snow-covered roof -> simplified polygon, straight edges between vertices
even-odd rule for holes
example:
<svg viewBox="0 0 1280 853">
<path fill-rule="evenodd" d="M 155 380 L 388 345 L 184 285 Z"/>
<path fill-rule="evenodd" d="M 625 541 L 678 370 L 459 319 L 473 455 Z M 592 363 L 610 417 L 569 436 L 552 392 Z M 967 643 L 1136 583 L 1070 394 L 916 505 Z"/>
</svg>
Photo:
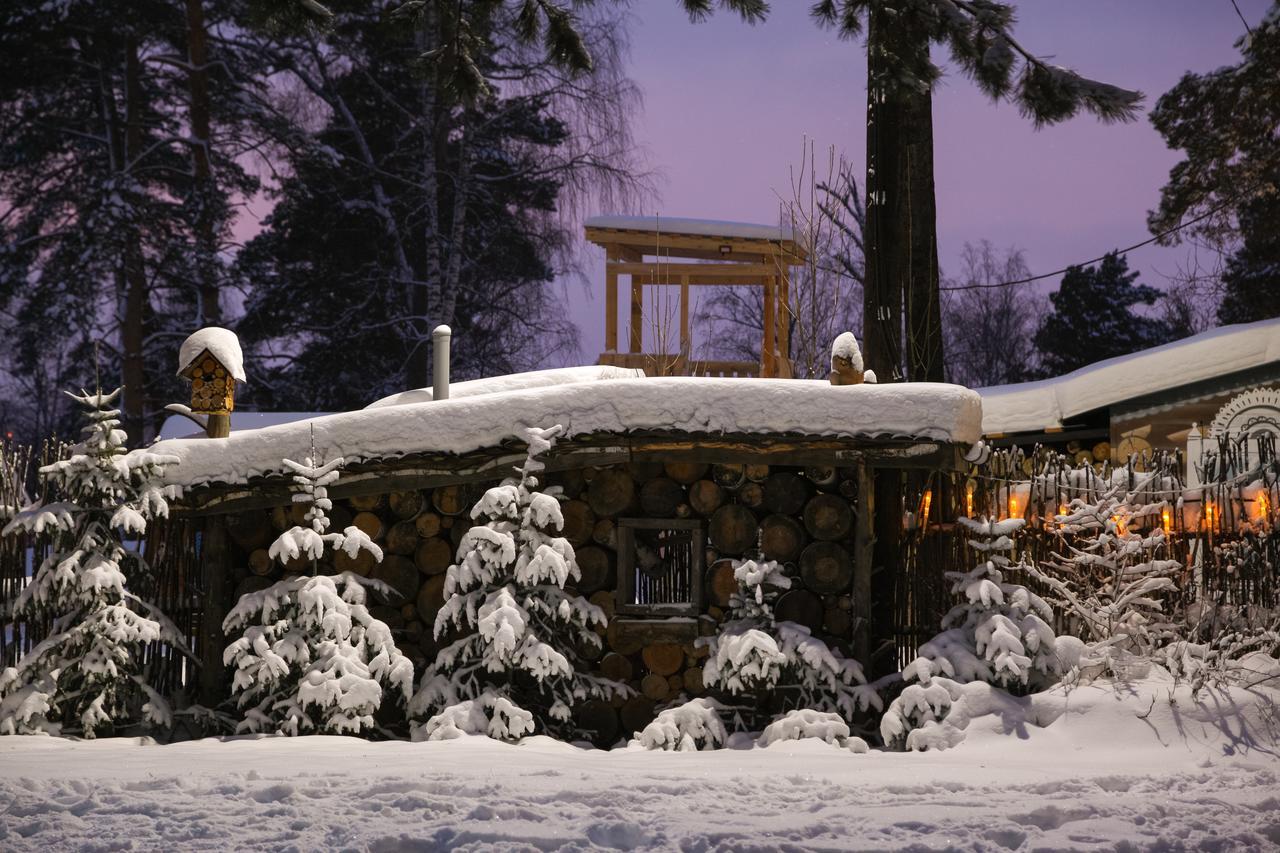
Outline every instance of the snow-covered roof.
<svg viewBox="0 0 1280 853">
<path fill-rule="evenodd" d="M 794 240 L 794 233 L 790 227 L 695 218 L 607 215 L 600 215 L 587 218 L 584 224 L 589 227 L 644 231 L 658 230 L 662 233 L 777 241 Z"/>
<path fill-rule="evenodd" d="M 247 381 L 244 371 L 242 351 L 235 332 L 219 327 L 205 327 L 190 335 L 180 346 L 178 371 L 179 375 L 196 360 L 204 350 L 208 350 L 215 359 L 224 366 L 235 380 L 242 383 Z"/>
<path fill-rule="evenodd" d="M 1060 377 L 1045 380 L 976 389 L 982 399 L 984 434 L 1035 432 L 1061 427 L 1067 419 L 1133 398 L 1280 361 L 1280 318 L 1222 327 L 1164 345 L 1092 364 Z"/>
<path fill-rule="evenodd" d="M 330 414 L 322 412 L 264 412 L 235 410 L 230 415 L 230 427 L 233 432 L 254 429 L 305 420 L 310 420 Z M 170 415 L 165 419 L 157 436 L 157 440 L 202 436 L 205 434 L 187 417 L 180 415 Z"/>
<path fill-rule="evenodd" d="M 611 379 L 644 377 L 644 370 L 601 365 L 548 369 L 452 383 L 449 387 L 449 398 L 459 398 L 508 391 Z M 433 388 L 427 387 L 402 392 L 380 399 L 368 405 L 368 409 L 433 401 Z"/>
<path fill-rule="evenodd" d="M 327 459 L 340 455 L 352 463 L 430 452 L 463 453 L 490 447 L 520 435 L 525 427 L 564 424 L 566 436 L 646 430 L 675 430 L 698 434 L 793 434 L 820 437 L 887 437 L 971 443 L 980 438 L 981 406 L 977 393 L 955 385 L 920 383 L 886 385 L 832 386 L 826 381 L 670 377 L 606 380 L 525 388 L 431 402 L 389 405 L 238 432 L 220 440 L 203 437 L 160 441 L 147 450 L 177 456 L 181 463 L 166 468 L 165 482 L 185 486 L 213 483 L 244 483 L 256 476 L 280 473 L 282 457 L 301 458 L 310 448 L 312 426 L 318 451 Z"/>
</svg>

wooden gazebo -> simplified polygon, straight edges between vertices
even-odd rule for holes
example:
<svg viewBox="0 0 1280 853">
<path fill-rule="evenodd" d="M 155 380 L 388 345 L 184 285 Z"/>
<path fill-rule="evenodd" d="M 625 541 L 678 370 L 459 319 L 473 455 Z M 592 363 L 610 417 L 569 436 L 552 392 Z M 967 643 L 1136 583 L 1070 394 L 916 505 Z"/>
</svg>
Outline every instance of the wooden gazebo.
<svg viewBox="0 0 1280 853">
<path fill-rule="evenodd" d="M 585 238 L 606 250 L 605 289 L 605 352 L 600 355 L 599 364 L 645 369 L 649 374 L 737 377 L 790 377 L 789 342 L 789 268 L 802 264 L 807 257 L 789 229 L 765 225 L 665 217 L 597 216 L 585 221 Z M 755 286 L 763 288 L 763 336 L 760 363 L 694 360 L 690 322 L 690 287 L 703 286 Z M 647 287 L 679 287 L 679 352 L 666 351 L 674 341 L 675 318 L 653 310 L 646 319 L 644 294 Z M 618 325 L 620 277 L 630 284 L 630 317 L 627 351 L 620 351 Z M 653 352 L 644 352 L 645 327 L 649 327 Z"/>
</svg>

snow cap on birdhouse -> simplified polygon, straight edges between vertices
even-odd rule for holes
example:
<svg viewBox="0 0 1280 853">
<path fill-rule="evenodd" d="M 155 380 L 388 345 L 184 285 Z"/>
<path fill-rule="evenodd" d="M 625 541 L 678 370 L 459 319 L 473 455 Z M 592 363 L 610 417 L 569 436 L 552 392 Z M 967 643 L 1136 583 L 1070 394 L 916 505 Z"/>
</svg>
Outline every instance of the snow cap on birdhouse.
<svg viewBox="0 0 1280 853">
<path fill-rule="evenodd" d="M 832 346 L 831 355 L 831 372 L 828 377 L 832 385 L 853 385 L 862 384 L 864 380 L 862 355 L 856 338 L 852 332 L 844 332 L 837 336 Z"/>
<path fill-rule="evenodd" d="M 192 382 L 191 410 L 195 413 L 225 415 L 233 411 L 235 386 L 236 382 L 245 382 L 242 352 L 236 335 L 229 330 L 217 327 L 207 327 L 194 333 L 183 342 L 180 349 L 178 375 Z"/>
</svg>

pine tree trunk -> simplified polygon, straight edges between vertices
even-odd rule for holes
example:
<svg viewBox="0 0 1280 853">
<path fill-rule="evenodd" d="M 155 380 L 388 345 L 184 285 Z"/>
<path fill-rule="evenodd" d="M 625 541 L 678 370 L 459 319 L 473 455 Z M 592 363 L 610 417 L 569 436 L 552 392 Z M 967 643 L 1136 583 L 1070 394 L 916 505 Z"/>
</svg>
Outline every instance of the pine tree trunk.
<svg viewBox="0 0 1280 853">
<path fill-rule="evenodd" d="M 123 424 L 131 442 L 136 445 L 145 443 L 145 408 L 146 376 L 144 354 L 146 312 L 148 300 L 147 285 L 140 234 L 135 224 L 130 223 L 124 233 L 123 265 L 125 290 L 121 328 L 121 348 L 123 391 Z M 143 101 L 140 64 L 136 42 L 131 39 L 126 43 L 126 66 L 125 70 L 126 114 L 124 165 L 126 172 L 134 167 L 143 145 L 142 121 Z"/>
<path fill-rule="evenodd" d="M 428 73 L 420 89 L 420 106 L 423 138 L 422 153 L 423 237 L 425 249 L 425 281 L 412 285 L 409 301 L 410 314 L 413 320 L 409 330 L 411 348 L 406 368 L 408 387 L 417 388 L 431 384 L 431 331 L 440 320 L 443 271 L 440 228 L 438 175 L 439 169 L 439 114 L 435 73 Z M 424 53 L 435 47 L 436 33 L 432 11 L 428 10 L 417 35 L 419 51 Z"/>
<path fill-rule="evenodd" d="M 208 62 L 207 37 L 202 0 L 186 0 L 189 63 L 188 84 L 190 98 L 189 117 L 192 139 L 191 154 L 197 212 L 194 225 L 197 251 L 196 268 L 199 291 L 199 316 L 197 326 L 219 325 L 222 319 L 219 296 L 220 290 L 216 265 L 218 252 L 214 204 L 216 189 L 213 180 L 210 154 L 211 136 L 211 113 L 207 66 Z"/>
<path fill-rule="evenodd" d="M 884 382 L 907 378 L 913 381 L 943 381 L 943 354 L 936 237 L 936 210 L 934 189 L 931 93 L 889 83 L 901 70 L 902 58 L 928 50 L 928 41 L 897 20 L 889 22 L 882 11 L 871 11 L 868 23 L 868 98 L 864 314 L 864 361 Z"/>
</svg>

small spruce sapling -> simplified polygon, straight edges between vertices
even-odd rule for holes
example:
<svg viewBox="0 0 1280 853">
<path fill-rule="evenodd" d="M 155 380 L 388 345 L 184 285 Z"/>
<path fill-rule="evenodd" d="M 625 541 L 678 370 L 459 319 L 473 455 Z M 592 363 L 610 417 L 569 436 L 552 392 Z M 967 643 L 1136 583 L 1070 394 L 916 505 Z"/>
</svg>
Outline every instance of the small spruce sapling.
<svg viewBox="0 0 1280 853">
<path fill-rule="evenodd" d="M 558 425 L 550 429 L 526 429 L 529 453 L 517 477 L 488 490 L 472 510 L 471 519 L 481 521 L 464 535 L 458 547 L 457 563 L 447 569 L 444 604 L 435 619 L 435 637 L 454 634 L 427 671 L 410 707 L 411 715 L 431 718 L 414 727 L 414 739 L 451 736 L 454 730 L 492 734 L 511 740 L 531 731 L 527 725 L 499 725 L 498 712 L 518 724 L 526 713 L 540 732 L 576 735 L 570 724 L 573 705 L 583 700 L 624 698 L 632 692 L 623 684 L 579 671 L 577 649 L 601 645 L 595 627 L 607 624 L 603 610 L 565 588 L 581 578 L 571 543 L 557 534 L 563 527 L 562 511 L 555 495 L 538 491 L 538 474 L 545 466 L 535 457 L 549 449 L 564 429 Z M 466 703 L 465 714 L 456 707 Z"/>
<path fill-rule="evenodd" d="M 931 730 L 934 724 L 943 721 L 960 694 L 961 683 L 984 682 L 1017 694 L 1046 687 L 1056 681 L 1061 671 L 1057 638 L 1049 624 L 1053 619 L 1053 609 L 1037 595 L 1021 585 L 1006 580 L 1006 574 L 1014 569 L 1030 570 L 1023 561 L 1015 565 L 1007 555 L 1015 547 L 1012 537 L 1026 522 L 1019 518 L 1001 521 L 963 518 L 957 521 L 972 535 L 968 542 L 982 560 L 969 572 L 946 572 L 946 577 L 952 581 L 952 593 L 964 598 L 943 617 L 941 632 L 918 648 L 916 657 L 903 672 L 903 680 L 911 683 L 894 699 L 881 721 L 881 735 L 887 746 L 919 750 L 939 743 Z"/>
<path fill-rule="evenodd" d="M 88 738 L 136 720 L 139 714 L 149 724 L 168 727 L 173 720 L 167 703 L 146 681 L 141 660 L 142 647 L 162 640 L 188 654 L 176 628 L 154 607 L 127 589 L 126 566 L 145 566 L 140 554 L 125 548 L 124 537 L 142 537 L 150 518 L 168 516 L 168 506 L 159 479 L 165 465 L 176 464 L 178 458 L 140 450 L 128 455 L 117 409 L 111 408 L 121 391 L 70 396 L 86 411 L 84 437 L 67 458 L 41 468 L 38 474 L 58 500 L 24 507 L 5 527 L 2 534 L 29 533 L 48 538 L 51 550 L 13 603 L 12 614 L 35 621 L 48 620 L 49 634 L 13 666 L 0 671 L 0 733 L 78 733 Z"/>
<path fill-rule="evenodd" d="M 237 727 L 237 732 L 356 734 L 375 728 L 375 715 L 386 691 L 398 692 L 406 703 L 412 693 L 413 665 L 397 648 L 387 625 L 371 616 L 365 602 L 369 588 L 386 596 L 393 592 L 383 583 L 347 572 L 334 576 L 299 576 L 285 579 L 266 589 L 244 595 L 224 620 L 224 632 L 240 634 L 224 651 L 224 663 L 234 667 L 232 691 L 245 716 Z M 382 551 L 361 529 L 351 526 L 341 533 L 329 533 L 327 486 L 337 480 L 343 458 L 319 465 L 314 449 L 302 464 L 284 459 L 300 489 L 293 501 L 309 504 L 305 527 L 296 526 L 282 533 L 268 550 L 272 558 L 285 564 L 304 555 L 315 566 L 327 546 L 355 557 L 362 548 L 381 561 Z"/>
<path fill-rule="evenodd" d="M 773 609 L 780 591 L 790 587 L 790 580 L 776 561 L 744 560 L 734 567 L 739 590 L 731 596 L 729 618 L 718 635 L 696 641 L 710 650 L 703 672 L 704 686 L 738 696 L 755 696 L 778 691 L 784 710 L 805 709 L 838 713 L 845 719 L 852 719 L 857 711 L 883 707 L 878 691 L 867 684 L 860 664 L 829 647 L 800 624 L 777 620 Z"/>
</svg>

